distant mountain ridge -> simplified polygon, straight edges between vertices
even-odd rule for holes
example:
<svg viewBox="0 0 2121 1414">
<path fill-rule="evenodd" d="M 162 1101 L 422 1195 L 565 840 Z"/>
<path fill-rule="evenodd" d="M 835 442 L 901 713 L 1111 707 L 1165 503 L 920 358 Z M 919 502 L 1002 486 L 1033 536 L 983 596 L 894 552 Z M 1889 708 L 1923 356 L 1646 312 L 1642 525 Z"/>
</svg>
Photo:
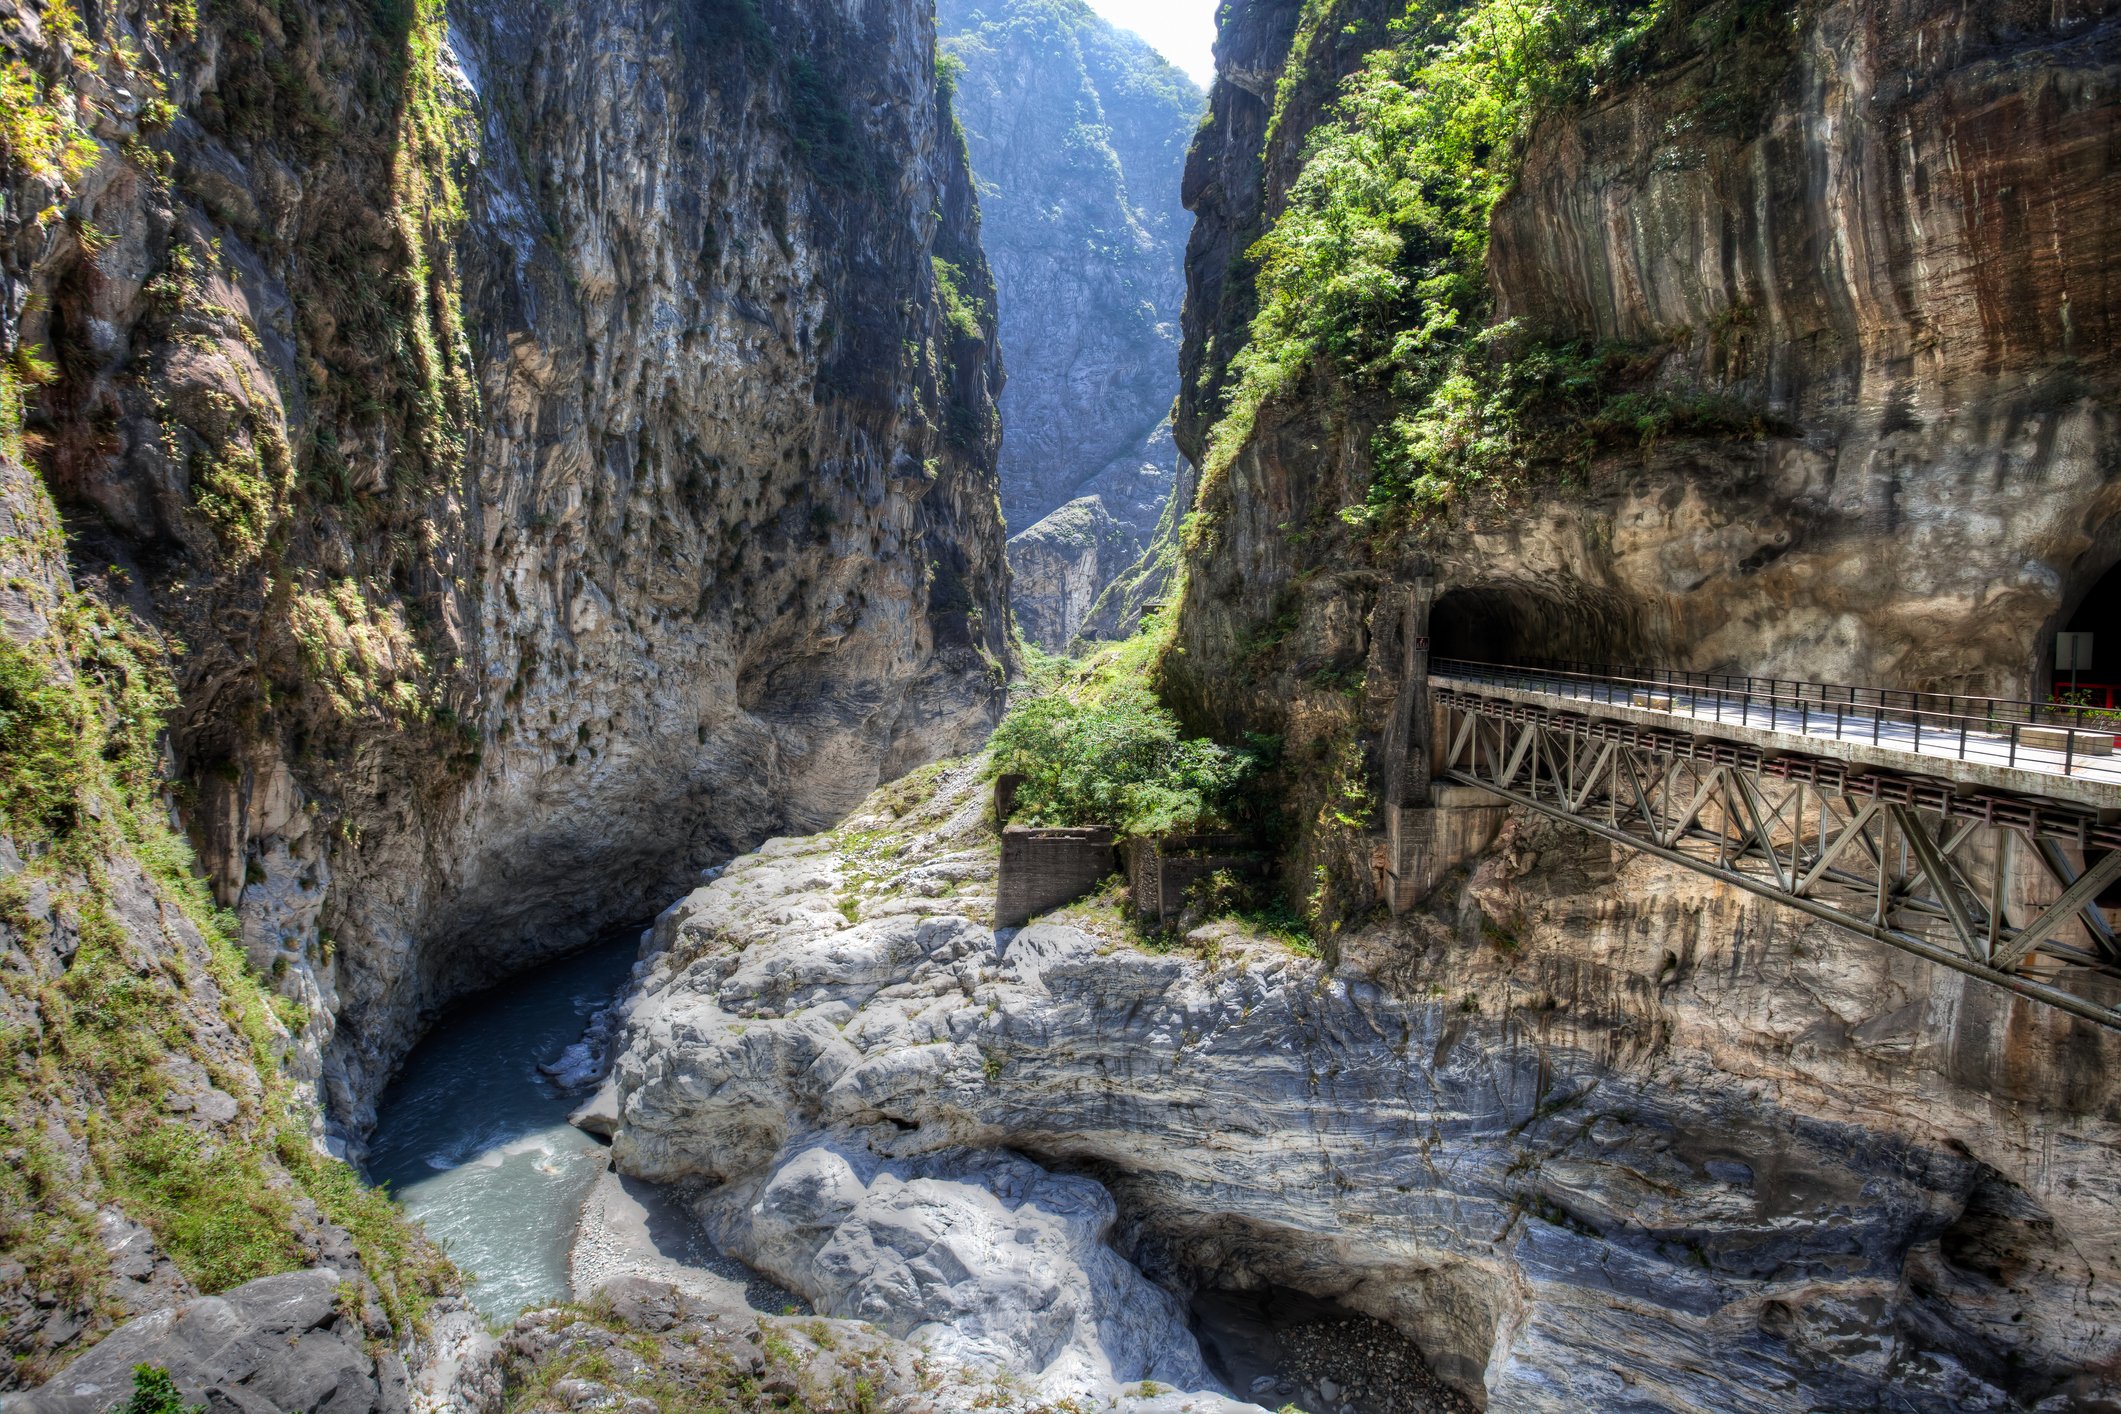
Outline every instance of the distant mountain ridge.
<svg viewBox="0 0 2121 1414">
<path fill-rule="evenodd" d="M 1101 19 L 1079 0 L 940 0 L 937 20 L 945 49 L 962 63 L 956 98 L 982 200 L 983 239 L 998 285 L 1001 344 L 1009 378 L 1000 400 L 1004 432 L 1000 472 L 1018 619 L 1028 638 L 1057 651 L 1076 636 L 1102 590 L 1142 555 L 1171 492 L 1179 463 L 1168 420 L 1178 389 L 1178 325 L 1184 297 L 1183 249 L 1191 221 L 1179 197 L 1185 157 L 1205 101 L 1191 80 L 1138 37 Z"/>
</svg>

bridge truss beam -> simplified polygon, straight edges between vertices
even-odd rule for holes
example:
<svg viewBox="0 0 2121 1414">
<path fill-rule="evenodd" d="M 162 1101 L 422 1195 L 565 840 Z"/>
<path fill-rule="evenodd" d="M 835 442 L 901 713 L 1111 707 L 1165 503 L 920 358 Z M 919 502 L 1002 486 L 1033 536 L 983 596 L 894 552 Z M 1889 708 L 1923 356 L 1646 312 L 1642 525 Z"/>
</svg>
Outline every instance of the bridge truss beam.
<svg viewBox="0 0 2121 1414">
<path fill-rule="evenodd" d="M 1949 782 L 1757 748 L 1438 686 L 1434 699 L 1441 722 L 1445 777 L 1794 908 L 1855 934 L 1890 945 L 2105 1026 L 2121 1030 L 2121 1007 L 2058 985 L 2089 973 L 2118 980 L 2091 990 L 2121 999 L 2121 948 L 2095 900 L 2121 875 L 2121 830 L 2069 804 L 2010 796 L 1956 793 Z M 2043 873 L 2052 901 L 2028 905 L 2012 888 L 2028 870 Z"/>
</svg>

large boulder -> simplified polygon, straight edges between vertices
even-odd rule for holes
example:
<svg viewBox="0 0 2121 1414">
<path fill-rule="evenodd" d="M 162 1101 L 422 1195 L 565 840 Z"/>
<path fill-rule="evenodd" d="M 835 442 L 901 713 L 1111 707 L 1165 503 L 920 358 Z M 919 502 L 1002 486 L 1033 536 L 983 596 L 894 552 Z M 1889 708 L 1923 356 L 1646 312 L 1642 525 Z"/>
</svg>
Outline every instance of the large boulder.
<svg viewBox="0 0 2121 1414">
<path fill-rule="evenodd" d="M 719 1239 L 780 1280 L 807 1293 L 823 1315 L 867 1321 L 970 1366 L 1014 1370 L 1053 1394 L 1110 1393 L 1115 1385 L 1148 1379 L 1189 1391 L 1216 1389 L 1177 1300 L 1148 1281 L 1108 1245 L 1117 1210 L 1109 1192 L 1092 1179 L 1051 1173 L 1018 1155 L 958 1150 L 907 1162 L 882 1161 L 862 1144 L 821 1140 L 788 1155 L 766 1178 L 717 1191 L 701 1204 Z"/>
<path fill-rule="evenodd" d="M 411 1409 L 410 1381 L 404 1361 L 389 1349 L 372 1354 L 359 1309 L 348 1310 L 341 1293 L 349 1289 L 335 1269 L 319 1268 L 258 1279 L 223 1293 L 155 1312 L 121 1327 L 37 1390 L 0 1398 L 4 1414 L 102 1414 L 130 1396 L 136 1365 L 165 1368 L 187 1403 L 204 1405 L 214 1414 L 290 1414 L 329 1410 L 333 1414 L 398 1414 Z"/>
</svg>

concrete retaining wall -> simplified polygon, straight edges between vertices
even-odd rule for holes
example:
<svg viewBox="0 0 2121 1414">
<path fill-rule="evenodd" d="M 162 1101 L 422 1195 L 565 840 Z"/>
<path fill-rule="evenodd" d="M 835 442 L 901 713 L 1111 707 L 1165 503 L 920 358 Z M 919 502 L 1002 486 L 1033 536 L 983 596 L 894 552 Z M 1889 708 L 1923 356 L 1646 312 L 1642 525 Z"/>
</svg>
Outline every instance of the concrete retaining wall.
<svg viewBox="0 0 2121 1414">
<path fill-rule="evenodd" d="M 1264 862 L 1256 852 L 1247 850 L 1244 837 L 1229 835 L 1174 835 L 1129 841 L 1126 849 L 1131 904 L 1139 917 L 1155 925 L 1169 920 L 1180 911 L 1186 892 L 1198 880 L 1222 868 L 1243 873 L 1259 873 Z"/>
<path fill-rule="evenodd" d="M 1003 829 L 995 924 L 997 928 L 1021 926 L 1033 917 L 1088 895 L 1118 868 L 1114 832 L 1107 828 L 1046 828 L 1009 826 Z"/>
</svg>

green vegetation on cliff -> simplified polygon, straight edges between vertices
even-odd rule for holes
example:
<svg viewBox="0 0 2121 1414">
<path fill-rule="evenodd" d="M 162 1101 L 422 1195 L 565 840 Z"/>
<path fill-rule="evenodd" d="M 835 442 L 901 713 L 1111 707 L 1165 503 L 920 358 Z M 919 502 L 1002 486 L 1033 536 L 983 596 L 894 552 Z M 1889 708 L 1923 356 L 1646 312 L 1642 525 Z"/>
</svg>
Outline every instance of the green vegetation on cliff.
<svg viewBox="0 0 2121 1414">
<path fill-rule="evenodd" d="M 159 1367 L 136 1365 L 133 1390 L 125 1403 L 116 1407 L 114 1414 L 205 1414 L 205 1406 L 191 1405 L 184 1400 L 167 1370 Z"/>
<path fill-rule="evenodd" d="M 1175 716 L 1159 702 L 1150 684 L 1152 663 L 1169 643 L 1153 615 L 1149 626 L 1133 638 L 1077 663 L 1025 649 L 1034 666 L 1028 692 L 1020 693 L 990 742 L 992 770 L 1024 775 L 1017 797 L 1019 818 L 1025 823 L 1052 826 L 1110 826 L 1131 835 L 1219 828 L 1232 824 L 1240 812 L 1239 793 L 1257 768 L 1257 755 L 1186 734 Z"/>
<path fill-rule="evenodd" d="M 233 917 L 219 909 L 170 810 L 186 789 L 170 777 L 164 720 L 178 707 L 172 669 L 184 652 L 130 609 L 135 572 L 111 566 L 94 594 L 74 589 L 58 509 L 33 464 L 79 465 L 78 429 L 53 416 L 25 428 L 41 385 L 56 408 L 85 398 L 98 362 L 66 334 L 84 322 L 70 271 L 94 263 L 111 239 L 70 208 L 75 188 L 99 163 L 160 199 L 174 196 L 173 163 L 154 137 L 176 117 L 162 80 L 125 27 L 94 11 L 96 40 L 63 1 L 43 6 L 41 35 L 0 71 L 0 177 L 45 250 L 28 313 L 53 330 L 55 348 L 9 347 L 0 379 L 0 550 L 7 575 L 0 687 L 0 1027 L 10 1061 L 0 1078 L 0 1247 L 11 1260 L 0 1304 L 29 1294 L 50 1319 L 7 1320 L 4 1385 L 36 1380 L 127 1312 L 114 1297 L 105 1221 L 117 1214 L 143 1226 L 184 1282 L 208 1292 L 316 1263 L 349 1236 L 385 1318 L 403 1334 L 456 1278 L 442 1254 L 350 1169 L 313 1148 L 310 1104 L 282 1069 L 309 1017 L 247 963 Z M 299 505 L 355 523 L 394 557 L 430 540 L 435 497 L 456 494 L 474 398 L 452 260 L 465 209 L 455 178 L 468 119 L 447 76 L 441 0 L 362 7 L 359 52 L 345 56 L 369 87 L 401 101 L 367 107 L 386 142 L 350 132 L 315 64 L 314 12 L 234 1 L 218 11 L 220 83 L 198 99 L 195 118 L 233 141 L 386 171 L 387 220 L 338 224 L 309 241 L 296 325 L 306 368 L 356 364 L 371 373 L 357 401 L 345 380 L 307 387 L 314 436 L 295 448 L 250 315 L 232 306 L 243 280 L 221 243 L 178 223 L 141 293 L 140 374 L 169 464 L 186 472 L 200 569 L 287 590 Z M 362 427 L 390 452 L 392 498 L 356 508 L 333 428 Z M 140 105 L 137 134 L 99 144 L 86 128 L 90 99 L 120 80 Z M 137 20 L 156 51 L 178 51 L 202 38 L 195 9 L 153 6 Z M 127 118 L 104 103 L 97 131 Z M 283 612 L 304 595 L 282 591 L 269 601 Z M 392 595 L 369 608 L 398 622 Z M 407 641 L 397 662 L 423 665 Z M 253 685 L 269 700 L 268 664 Z"/>
<path fill-rule="evenodd" d="M 1373 439 L 1374 474 L 1368 506 L 1348 513 L 1361 520 L 1389 507 L 1436 505 L 1470 484 L 1509 476 L 1533 461 L 1573 463 L 1604 446 L 1649 440 L 1674 432 L 1758 432 L 1755 415 L 1714 396 L 1677 395 L 1648 386 L 1654 351 L 1625 347 L 1541 344 L 1512 326 L 1489 326 L 1493 299 L 1484 274 L 1490 214 L 1514 182 L 1520 148 L 1539 116 L 1592 94 L 1601 80 L 1635 62 L 1667 24 L 1681 0 L 1464 0 L 1453 5 L 1411 4 L 1343 87 L 1328 120 L 1311 134 L 1284 209 L 1250 251 L 1259 303 L 1246 346 L 1231 362 L 1236 381 L 1210 441 L 1205 475 L 1218 478 L 1252 434 L 1261 408 L 1321 374 L 1392 409 Z M 1311 37 L 1335 22 L 1335 0 L 1309 0 L 1279 97 L 1286 105 Z"/>
<path fill-rule="evenodd" d="M 349 1232 L 394 1324 L 416 1323 L 428 1302 L 454 1280 L 442 1255 L 350 1170 L 311 1148 L 307 1113 L 281 1071 L 290 1022 L 245 961 L 231 916 L 216 908 L 183 837 L 171 827 L 161 745 L 165 716 L 176 704 L 162 643 L 125 611 L 90 596 L 16 577 L 10 587 L 37 604 L 49 631 L 23 644 L 0 634 L 0 831 L 20 863 L 0 881 L 0 935 L 13 941 L 0 968 L 0 1023 L 14 1061 L 0 1080 L 0 1125 L 10 1137 L 0 1176 L 0 1247 L 25 1266 L 34 1287 L 73 1307 L 110 1315 L 97 1208 L 110 1205 L 146 1227 L 189 1282 L 206 1292 L 312 1264 L 321 1222 Z M 13 471 L 15 524 L 41 523 L 41 534 L 16 544 L 17 554 L 54 564 L 60 548 L 55 511 L 32 480 Z M 236 1102 L 226 1120 L 200 1124 L 202 1085 Z M 16 1375 L 37 1375 L 44 1352 L 13 1348 Z"/>
</svg>

